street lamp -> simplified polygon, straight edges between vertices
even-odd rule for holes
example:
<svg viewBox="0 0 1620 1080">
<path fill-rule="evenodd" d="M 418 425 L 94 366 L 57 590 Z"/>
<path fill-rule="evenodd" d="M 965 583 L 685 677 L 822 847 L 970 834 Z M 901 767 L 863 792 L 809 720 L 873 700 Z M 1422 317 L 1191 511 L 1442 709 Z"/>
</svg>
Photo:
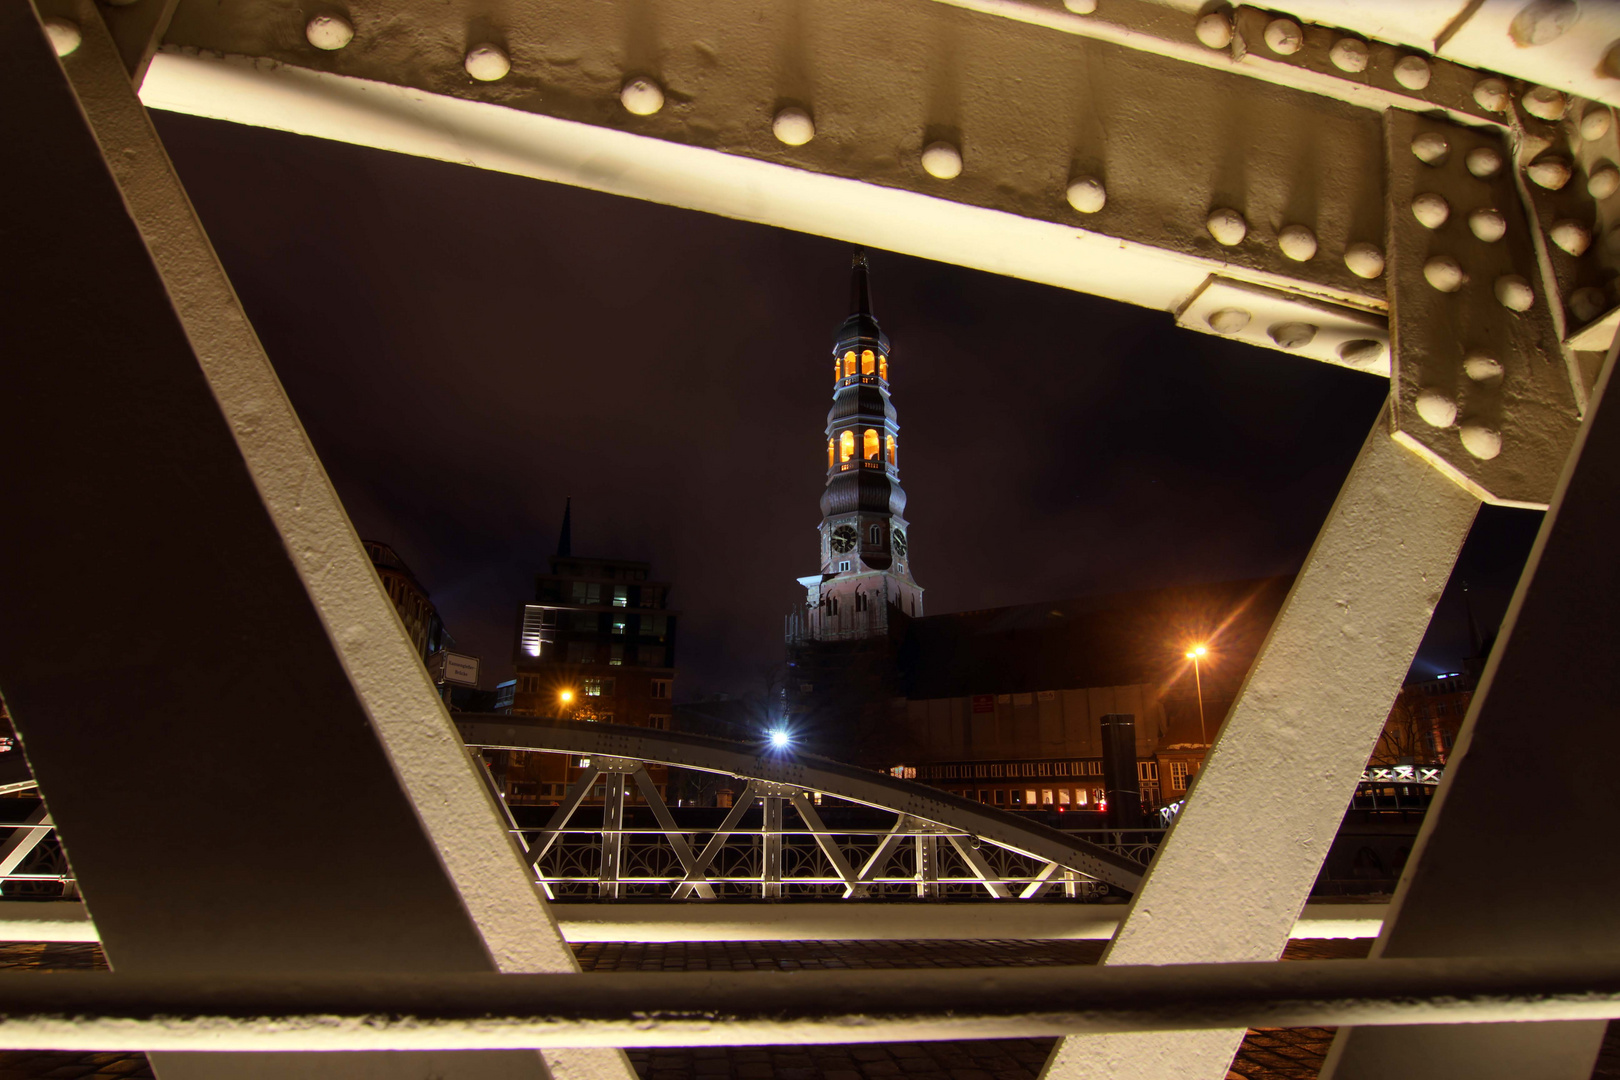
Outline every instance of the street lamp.
<svg viewBox="0 0 1620 1080">
<path fill-rule="evenodd" d="M 1200 660 L 1208 654 L 1208 648 L 1201 644 L 1195 646 L 1184 655 L 1193 661 L 1195 672 L 1195 685 L 1197 689 L 1201 734 L 1203 745 L 1207 748 L 1208 742 L 1201 688 Z"/>
<path fill-rule="evenodd" d="M 561 689 L 558 694 L 558 700 L 561 708 L 560 711 L 566 712 L 573 701 L 575 696 L 571 689 Z"/>
<path fill-rule="evenodd" d="M 769 736 L 770 743 L 773 749 L 780 750 L 785 750 L 791 745 L 791 736 L 788 731 L 779 728 L 770 731 Z"/>
</svg>

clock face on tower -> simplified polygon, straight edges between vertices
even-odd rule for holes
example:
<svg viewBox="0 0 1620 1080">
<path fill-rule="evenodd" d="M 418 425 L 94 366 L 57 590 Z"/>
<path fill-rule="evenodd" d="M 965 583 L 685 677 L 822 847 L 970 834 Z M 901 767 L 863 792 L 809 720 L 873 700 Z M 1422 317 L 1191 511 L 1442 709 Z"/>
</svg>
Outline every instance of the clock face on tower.
<svg viewBox="0 0 1620 1080">
<path fill-rule="evenodd" d="M 859 539 L 858 533 L 852 525 L 844 524 L 834 529 L 831 538 L 831 546 L 834 551 L 840 554 L 844 554 L 853 550 L 857 544 Z"/>
<path fill-rule="evenodd" d="M 908 542 L 906 534 L 903 530 L 897 528 L 893 530 L 892 541 L 893 549 L 896 555 L 902 558 L 906 555 Z"/>
</svg>

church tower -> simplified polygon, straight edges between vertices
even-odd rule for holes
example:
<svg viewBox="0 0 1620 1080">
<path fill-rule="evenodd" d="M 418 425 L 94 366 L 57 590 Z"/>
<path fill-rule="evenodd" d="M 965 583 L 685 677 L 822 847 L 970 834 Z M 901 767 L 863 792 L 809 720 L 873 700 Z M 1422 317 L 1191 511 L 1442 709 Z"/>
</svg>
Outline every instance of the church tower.
<svg viewBox="0 0 1620 1080">
<path fill-rule="evenodd" d="M 872 313 L 869 272 L 863 251 L 853 257 L 850 313 L 839 328 L 833 346 L 833 400 L 826 425 L 826 485 L 820 500 L 820 573 L 798 578 L 807 591 L 804 608 L 788 618 L 789 643 L 845 641 L 888 636 L 894 610 L 911 617 L 923 615 L 922 592 L 910 573 L 911 539 L 905 516 L 906 496 L 899 479 L 899 427 L 891 396 L 892 357 L 890 341 Z"/>
</svg>

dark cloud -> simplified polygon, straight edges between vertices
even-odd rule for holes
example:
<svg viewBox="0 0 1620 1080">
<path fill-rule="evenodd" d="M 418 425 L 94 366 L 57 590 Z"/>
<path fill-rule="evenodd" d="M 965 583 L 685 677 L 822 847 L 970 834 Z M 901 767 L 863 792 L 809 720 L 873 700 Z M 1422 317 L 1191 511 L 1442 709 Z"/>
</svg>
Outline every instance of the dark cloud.
<svg viewBox="0 0 1620 1080">
<path fill-rule="evenodd" d="M 832 333 L 846 312 L 848 244 L 534 181 L 218 122 L 158 113 L 157 124 L 294 404 L 362 535 L 392 543 L 420 575 L 460 642 L 498 676 L 509 670 L 514 614 L 555 542 L 564 496 L 573 496 L 576 552 L 645 559 L 678 586 L 672 600 L 682 610 L 681 695 L 742 687 L 781 656 L 781 618 L 800 594 L 794 578 L 815 571 Z M 876 312 L 895 343 L 894 383 L 917 574 L 936 613 L 1120 589 L 1293 571 L 1301 561 L 1385 393 L 1377 379 L 1176 329 L 1167 314 L 878 251 L 872 255 Z M 1526 514 L 1481 540 L 1476 592 L 1498 618 Z"/>
</svg>

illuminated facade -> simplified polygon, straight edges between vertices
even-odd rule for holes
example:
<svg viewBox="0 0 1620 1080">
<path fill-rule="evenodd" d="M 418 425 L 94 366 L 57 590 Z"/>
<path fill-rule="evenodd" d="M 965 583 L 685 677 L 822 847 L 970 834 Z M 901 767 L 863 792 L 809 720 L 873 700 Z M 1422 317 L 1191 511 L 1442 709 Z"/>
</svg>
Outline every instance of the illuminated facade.
<svg viewBox="0 0 1620 1080">
<path fill-rule="evenodd" d="M 820 501 L 820 572 L 798 579 L 807 591 L 804 607 L 787 618 L 788 643 L 847 641 L 887 636 L 893 611 L 912 618 L 923 614 L 922 590 L 910 573 L 911 539 L 904 515 L 906 496 L 899 479 L 899 427 L 891 396 L 891 343 L 872 314 L 868 268 L 864 253 L 857 253 L 852 266 L 851 311 L 838 330 L 833 347 L 833 400 L 826 426 L 826 486 Z"/>
</svg>

